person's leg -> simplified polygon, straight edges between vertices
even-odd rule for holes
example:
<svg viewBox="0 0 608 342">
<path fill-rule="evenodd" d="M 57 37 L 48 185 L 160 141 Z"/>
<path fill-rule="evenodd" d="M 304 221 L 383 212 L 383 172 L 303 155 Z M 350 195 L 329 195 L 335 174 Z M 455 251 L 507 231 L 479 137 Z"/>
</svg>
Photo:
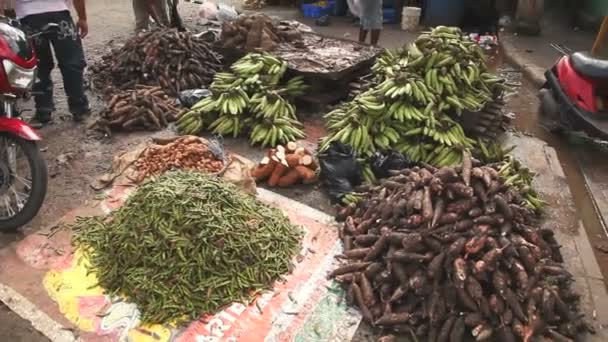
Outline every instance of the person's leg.
<svg viewBox="0 0 608 342">
<path fill-rule="evenodd" d="M 380 36 L 381 30 L 379 29 L 372 29 L 371 32 L 371 45 L 376 46 L 378 45 L 378 43 Z"/>
<path fill-rule="evenodd" d="M 370 14 L 368 24 L 371 31 L 371 45 L 375 46 L 379 44 L 378 43 L 383 23 L 382 0 L 368 0 L 373 7 Z"/>
<path fill-rule="evenodd" d="M 55 108 L 53 98 L 53 84 L 51 76 L 51 72 L 54 67 L 54 61 L 49 39 L 44 36 L 37 36 L 34 40 L 34 47 L 38 61 L 37 75 L 37 79 L 33 87 L 35 106 L 35 119 L 41 123 L 46 123 L 50 121 L 51 115 Z M 43 13 L 42 15 L 34 15 L 23 18 L 21 22 L 25 29 L 30 34 L 36 33 L 47 23 L 47 19 Z"/>
<path fill-rule="evenodd" d="M 359 42 L 361 43 L 365 43 L 365 42 L 367 35 L 368 30 L 367 30 L 362 27 L 361 27 L 359 31 Z"/>
<path fill-rule="evenodd" d="M 51 40 L 61 73 L 63 77 L 65 91 L 68 99 L 69 110 L 73 115 L 75 120 L 78 121 L 86 114 L 90 111 L 88 100 L 84 90 L 84 71 L 86 64 L 82 43 L 76 28 L 69 11 L 55 13 L 53 20 L 59 24 L 62 29 L 59 34 L 53 36 Z"/>
<path fill-rule="evenodd" d="M 147 0 L 133 0 L 133 7 L 135 19 L 135 25 L 136 31 L 146 30 L 149 26 L 149 16 L 150 16 L 148 8 L 148 4 Z"/>
<path fill-rule="evenodd" d="M 158 22 L 157 24 L 165 26 L 169 26 L 168 8 L 167 1 L 165 0 L 151 0 L 150 3 L 151 9 L 154 13 L 154 18 L 159 21 Z"/>
</svg>

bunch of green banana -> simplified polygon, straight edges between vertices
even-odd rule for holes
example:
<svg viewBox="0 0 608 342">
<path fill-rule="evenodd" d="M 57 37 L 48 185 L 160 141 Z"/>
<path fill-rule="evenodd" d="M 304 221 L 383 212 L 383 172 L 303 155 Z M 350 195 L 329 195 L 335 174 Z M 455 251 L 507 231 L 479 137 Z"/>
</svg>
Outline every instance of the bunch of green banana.
<svg viewBox="0 0 608 342">
<path fill-rule="evenodd" d="M 286 117 L 282 118 L 278 118 L 273 120 L 266 120 L 253 124 L 249 137 L 250 145 L 261 144 L 262 147 L 269 146 L 273 147 L 278 145 L 304 138 L 305 134 L 302 130 L 302 124 L 297 120 Z"/>
<path fill-rule="evenodd" d="M 214 111 L 219 110 L 218 106 L 216 105 L 218 104 L 214 96 L 209 96 L 202 99 L 191 107 L 190 110 L 195 112 L 202 113 L 210 112 Z"/>
<path fill-rule="evenodd" d="M 259 74 L 255 74 L 243 79 L 241 86 L 247 93 L 254 93 L 261 90 L 264 86 L 263 82 L 264 76 Z"/>
<path fill-rule="evenodd" d="M 246 122 L 244 118 L 240 115 L 233 115 L 229 114 L 227 115 L 221 115 L 214 121 L 209 125 L 209 129 L 211 129 L 215 134 L 219 134 L 225 136 L 231 135 L 235 138 L 239 136 L 244 127 Z"/>
<path fill-rule="evenodd" d="M 286 70 L 286 63 L 283 61 L 266 52 L 262 53 L 250 53 L 240 59 L 231 66 L 231 70 L 239 76 L 259 74 L 269 74 L 284 73 Z"/>
<path fill-rule="evenodd" d="M 503 161 L 499 162 L 497 166 L 499 175 L 504 180 L 504 184 L 510 186 L 514 187 L 522 194 L 524 205 L 533 210 L 540 211 L 547 203 L 539 198 L 537 193 L 532 187 L 532 182 L 535 176 L 535 174 L 525 167 L 511 155 L 507 155 Z"/>
<path fill-rule="evenodd" d="M 204 121 L 200 113 L 194 110 L 190 110 L 180 116 L 176 122 L 176 126 L 178 130 L 181 134 L 188 135 L 197 135 L 203 128 Z"/>
<path fill-rule="evenodd" d="M 431 126 L 427 125 L 422 130 L 422 134 L 443 145 L 450 146 L 458 146 L 471 148 L 475 142 L 474 140 L 467 138 L 461 125 L 460 125 L 448 117 L 443 117 L 438 124 Z"/>
<path fill-rule="evenodd" d="M 394 148 L 397 151 L 402 153 L 407 156 L 411 160 L 417 162 L 428 162 L 428 157 L 431 152 L 437 145 L 430 143 L 423 143 L 418 140 L 401 139 L 398 143 Z"/>
<path fill-rule="evenodd" d="M 294 106 L 281 96 L 275 92 L 261 92 L 253 95 L 250 100 L 250 108 L 257 118 L 271 119 L 286 118 L 296 119 L 295 110 Z"/>
<path fill-rule="evenodd" d="M 487 164 L 496 163 L 504 161 L 508 156 L 517 146 L 511 146 L 504 149 L 500 144 L 493 142 L 488 142 L 478 139 L 475 145 L 477 148 L 478 153 L 475 154 L 482 163 Z"/>
<path fill-rule="evenodd" d="M 360 109 L 363 113 L 376 117 L 380 116 L 385 114 L 385 104 L 380 97 L 373 92 L 369 91 L 362 93 L 353 100 L 353 101 Z"/>
<path fill-rule="evenodd" d="M 390 148 L 399 142 L 400 138 L 400 134 L 397 129 L 396 129 L 391 126 L 392 122 L 387 120 L 388 121 L 377 121 L 372 124 L 367 126 L 368 128 L 369 134 L 372 138 L 375 149 L 386 150 Z"/>
<path fill-rule="evenodd" d="M 397 56 L 397 52 L 389 49 L 384 49 L 377 57 L 375 62 L 373 66 L 371 67 L 371 71 L 376 75 L 382 75 L 386 73 L 384 70 L 386 68 L 390 68 L 397 63 L 398 58 Z M 407 53 L 406 56 L 407 58 Z"/>
<path fill-rule="evenodd" d="M 372 169 L 370 164 L 366 162 L 361 162 L 363 179 L 365 183 L 369 183 L 371 184 L 376 183 L 377 179 Z"/>
<path fill-rule="evenodd" d="M 231 73 L 221 72 L 223 73 L 217 73 L 214 75 L 214 79 L 209 89 L 214 93 L 219 93 L 223 92 L 228 91 L 234 88 L 239 87 L 243 84 L 243 78 Z"/>
<path fill-rule="evenodd" d="M 228 114 L 233 115 L 237 115 L 241 114 L 245 111 L 248 106 L 249 102 L 249 97 L 241 87 L 236 87 L 220 94 L 215 101 L 215 108 L 219 111 L 220 115 L 224 115 Z"/>
<path fill-rule="evenodd" d="M 424 161 L 432 165 L 439 167 L 449 166 L 453 166 L 458 165 L 462 163 L 462 149 L 449 146 L 445 145 L 439 145 L 432 151 L 427 155 Z"/>
<path fill-rule="evenodd" d="M 460 29 L 440 26 L 429 32 L 424 33 L 413 43 L 405 49 L 401 49 L 394 52 L 390 51 L 385 51 L 380 55 L 372 69 L 375 75 L 380 77 L 381 81 L 396 77 L 399 71 L 406 71 L 420 75 L 424 78 L 424 84 L 436 94 L 454 95 L 462 85 L 488 91 L 495 85 L 500 86 L 502 80 L 486 72 L 485 57 L 483 50 L 477 44 L 466 37 L 462 36 Z"/>
<path fill-rule="evenodd" d="M 371 69 L 376 76 L 378 80 L 382 80 L 387 77 L 394 77 L 396 72 L 403 70 L 405 70 L 408 65 L 411 58 L 409 54 L 408 49 L 403 48 L 393 51 L 389 50 L 385 50 L 377 57 L 376 62 Z"/>
<path fill-rule="evenodd" d="M 410 101 L 414 101 L 424 106 L 430 102 L 437 102 L 437 97 L 432 93 L 424 82 L 422 78 L 414 74 L 404 73 L 400 73 L 396 78 L 389 77 L 385 81 L 378 85 L 376 89 L 379 95 L 383 96 L 385 99 L 398 100 L 403 97 L 407 97 Z"/>
<path fill-rule="evenodd" d="M 352 203 L 357 203 L 362 200 L 365 196 L 365 193 L 364 193 L 350 192 L 352 193 L 347 193 L 342 196 L 341 201 L 344 206 L 348 205 Z"/>
<path fill-rule="evenodd" d="M 287 68 L 287 64 L 267 53 L 253 53 L 245 56 L 231 66 L 232 73 L 217 73 L 214 77 L 214 81 L 210 87 L 213 95 L 200 101 L 178 120 L 177 125 L 180 132 L 190 134 L 198 134 L 203 127 L 203 122 L 210 123 L 208 128 L 217 134 L 226 135 L 237 137 L 247 129 L 250 129 L 250 142 L 273 146 L 305 137 L 300 124 L 297 120 L 294 106 L 286 98 L 301 95 L 307 87 L 301 77 L 296 77 L 286 81 L 283 87 L 278 86 Z"/>
<path fill-rule="evenodd" d="M 421 122 L 427 120 L 430 116 L 434 116 L 434 113 L 432 113 L 433 106 L 430 106 L 428 110 L 421 111 L 415 106 L 407 102 L 403 101 L 393 102 L 388 109 L 388 113 L 391 117 L 391 118 L 400 122 L 413 121 Z"/>
<path fill-rule="evenodd" d="M 231 70 L 237 75 L 241 77 L 248 78 L 255 76 L 256 74 L 260 74 L 268 76 L 266 82 L 271 85 L 277 85 L 287 70 L 287 62 L 280 60 L 268 53 L 264 52 L 265 53 L 251 53 L 240 59 L 231 66 Z"/>
<path fill-rule="evenodd" d="M 384 122 L 386 117 L 382 115 L 384 104 L 372 101 L 379 101 L 370 93 L 366 92 L 359 95 L 351 102 L 345 103 L 323 116 L 326 120 L 326 127 L 328 131 L 328 135 L 321 140 L 319 147 L 320 152 L 326 150 L 332 141 L 339 141 L 345 144 L 351 145 L 359 155 L 369 155 L 377 149 L 374 145 L 374 140 L 370 133 L 373 126 Z M 391 132 L 397 135 L 397 132 Z"/>
<path fill-rule="evenodd" d="M 303 77 L 299 76 L 295 76 L 297 77 L 292 78 L 285 83 L 284 87 L 279 91 L 283 94 L 290 97 L 297 97 L 303 95 L 308 87 L 305 83 Z"/>
<path fill-rule="evenodd" d="M 437 26 L 428 32 L 424 32 L 417 38 L 415 43 L 424 56 L 438 48 L 442 48 L 448 50 L 456 60 L 462 58 L 478 62 L 485 62 L 485 54 L 479 45 L 473 41 L 462 35 L 462 31 L 458 28 L 454 27 Z"/>
<path fill-rule="evenodd" d="M 352 121 L 338 130 L 332 131 L 320 141 L 319 150 L 322 151 L 326 150 L 332 141 L 338 141 L 351 146 L 361 155 L 368 155 L 375 150 L 372 137 L 370 135 L 366 126 L 354 121 Z"/>
</svg>

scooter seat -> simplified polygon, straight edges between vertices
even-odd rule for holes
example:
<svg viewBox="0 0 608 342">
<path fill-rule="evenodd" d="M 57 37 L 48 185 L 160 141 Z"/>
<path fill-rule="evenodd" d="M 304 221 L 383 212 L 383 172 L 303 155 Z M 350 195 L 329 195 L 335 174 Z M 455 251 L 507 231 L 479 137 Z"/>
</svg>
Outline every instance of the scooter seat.
<svg viewBox="0 0 608 342">
<path fill-rule="evenodd" d="M 599 79 L 608 79 L 608 60 L 599 59 L 592 57 L 589 53 L 585 52 L 577 52 L 571 55 L 571 59 L 572 65 L 575 70 L 582 75 L 590 78 Z"/>
</svg>

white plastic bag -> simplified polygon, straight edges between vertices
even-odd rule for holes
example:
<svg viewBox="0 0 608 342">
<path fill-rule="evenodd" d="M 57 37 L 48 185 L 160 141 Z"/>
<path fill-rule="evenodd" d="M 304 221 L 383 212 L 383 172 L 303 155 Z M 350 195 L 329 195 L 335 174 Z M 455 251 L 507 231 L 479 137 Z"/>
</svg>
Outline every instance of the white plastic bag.
<svg viewBox="0 0 608 342">
<path fill-rule="evenodd" d="M 362 0 L 347 0 L 347 3 L 350 11 L 352 15 L 358 18 L 360 18 L 361 14 L 361 7 L 360 3 Z"/>
<path fill-rule="evenodd" d="M 224 4 L 219 4 L 218 7 L 217 20 L 221 23 L 234 20 L 238 17 L 238 14 L 236 10 L 233 6 L 229 6 Z"/>
<path fill-rule="evenodd" d="M 218 11 L 218 7 L 216 3 L 212 1 L 206 1 L 199 7 L 199 11 L 198 14 L 200 18 L 208 20 L 215 20 L 217 17 Z"/>
</svg>

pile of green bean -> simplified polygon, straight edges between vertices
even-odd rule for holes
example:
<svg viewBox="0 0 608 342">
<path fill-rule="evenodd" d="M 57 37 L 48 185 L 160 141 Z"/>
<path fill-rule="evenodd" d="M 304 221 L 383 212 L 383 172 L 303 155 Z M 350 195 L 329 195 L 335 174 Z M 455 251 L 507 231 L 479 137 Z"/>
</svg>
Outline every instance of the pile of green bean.
<svg viewBox="0 0 608 342">
<path fill-rule="evenodd" d="M 79 218 L 72 227 L 74 245 L 83 249 L 91 264 L 91 271 L 96 274 L 100 285 L 111 295 L 119 295 L 138 305 L 144 323 L 179 323 L 199 318 L 201 314 L 212 313 L 232 301 L 247 302 L 258 292 L 271 286 L 274 281 L 291 270 L 292 260 L 300 247 L 301 230 L 291 224 L 282 213 L 259 202 L 253 197 L 242 193 L 234 186 L 214 177 L 195 172 L 173 171 L 164 174 L 140 186 L 121 208 L 108 217 Z"/>
</svg>

